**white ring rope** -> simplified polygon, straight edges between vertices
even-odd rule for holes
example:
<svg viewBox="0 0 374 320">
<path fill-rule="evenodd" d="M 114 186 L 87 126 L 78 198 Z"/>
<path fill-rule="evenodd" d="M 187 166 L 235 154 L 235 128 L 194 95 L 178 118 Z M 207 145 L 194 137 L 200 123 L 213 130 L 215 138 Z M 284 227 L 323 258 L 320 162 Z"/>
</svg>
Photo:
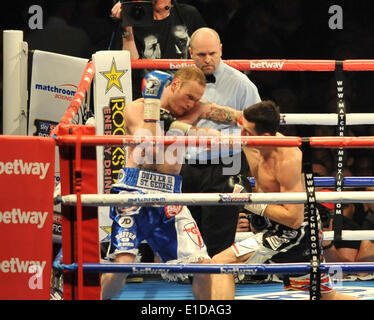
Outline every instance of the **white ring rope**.
<svg viewBox="0 0 374 320">
<path fill-rule="evenodd" d="M 338 114 L 334 113 L 315 113 L 310 114 L 302 113 L 285 113 L 280 115 L 281 118 L 280 123 L 282 125 L 326 125 L 333 126 L 339 124 L 338 119 L 339 121 Z M 350 113 L 346 115 L 346 120 L 345 125 L 367 125 L 374 124 L 374 113 Z"/>
<path fill-rule="evenodd" d="M 81 194 L 82 205 L 87 206 L 131 206 L 174 205 L 242 205 L 248 203 L 255 203 L 280 204 L 289 203 L 294 204 L 307 202 L 307 195 L 303 192 L 296 192 L 292 193 L 165 193 L 135 194 Z M 374 203 L 374 191 L 345 191 L 341 192 L 316 192 L 316 202 L 341 203 Z M 60 197 L 63 205 L 76 205 L 77 199 L 77 195 L 71 194 Z"/>
<path fill-rule="evenodd" d="M 242 205 L 246 203 L 262 203 L 273 204 L 296 203 L 307 203 L 307 198 L 306 194 L 302 192 L 296 193 L 204 193 L 164 194 L 166 193 L 140 195 L 124 194 L 81 194 L 81 201 L 83 206 L 121 206 L 168 205 Z M 374 203 L 374 192 L 368 191 L 355 191 L 353 192 L 316 192 L 316 202 L 343 203 Z M 374 231 L 369 230 L 365 231 L 347 230 L 342 230 L 342 240 L 374 240 Z M 77 198 L 76 195 L 68 195 L 60 197 L 64 205 L 76 205 Z M 248 232 L 240 232 L 236 234 L 236 242 L 249 237 L 252 234 Z M 323 240 L 334 240 L 334 231 L 323 232 Z"/>
<path fill-rule="evenodd" d="M 304 114 L 286 113 L 288 114 L 281 114 L 281 119 L 280 123 L 283 125 L 338 125 L 338 114 L 334 113 Z M 351 113 L 346 115 L 346 120 L 345 125 L 365 125 L 374 124 L 374 113 Z"/>
<path fill-rule="evenodd" d="M 342 230 L 342 240 L 347 241 L 373 240 L 374 240 L 374 230 Z M 238 242 L 246 239 L 254 235 L 254 233 L 250 232 L 237 232 L 235 237 L 235 241 Z M 325 241 L 334 240 L 334 231 L 324 231 L 323 234 L 323 240 Z"/>
</svg>

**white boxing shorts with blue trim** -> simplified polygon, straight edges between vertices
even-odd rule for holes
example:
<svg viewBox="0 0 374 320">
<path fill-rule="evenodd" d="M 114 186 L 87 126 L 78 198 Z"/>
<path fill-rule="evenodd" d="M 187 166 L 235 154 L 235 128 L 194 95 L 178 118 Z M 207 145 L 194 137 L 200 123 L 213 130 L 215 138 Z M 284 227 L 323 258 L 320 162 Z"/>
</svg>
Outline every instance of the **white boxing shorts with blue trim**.
<svg viewBox="0 0 374 320">
<path fill-rule="evenodd" d="M 126 253 L 137 255 L 139 244 L 145 239 L 154 252 L 160 256 L 163 262 L 178 263 L 190 263 L 197 262 L 202 258 L 209 259 L 206 248 L 199 230 L 187 207 L 180 205 L 156 205 L 158 206 L 146 207 L 131 206 L 123 207 L 111 207 L 110 212 L 110 217 L 113 221 L 111 235 L 111 242 L 109 250 L 108 258 L 113 259 L 117 254 Z M 112 185 L 111 192 L 119 194 L 130 193 L 134 195 L 172 193 L 180 193 L 181 189 L 182 179 L 180 175 L 176 175 L 166 174 L 134 168 L 124 168 L 120 170 L 117 183 Z"/>
</svg>

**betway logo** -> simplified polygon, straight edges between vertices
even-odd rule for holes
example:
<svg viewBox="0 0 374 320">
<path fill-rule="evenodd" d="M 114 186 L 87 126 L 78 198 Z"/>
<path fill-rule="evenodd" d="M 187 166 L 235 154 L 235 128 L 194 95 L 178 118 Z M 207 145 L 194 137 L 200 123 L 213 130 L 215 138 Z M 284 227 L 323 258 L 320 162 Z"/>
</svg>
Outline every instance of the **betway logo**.
<svg viewBox="0 0 374 320">
<path fill-rule="evenodd" d="M 29 224 L 36 225 L 38 229 L 43 228 L 45 222 L 48 215 L 47 211 L 44 212 L 40 211 L 23 211 L 18 208 L 14 208 L 9 211 L 0 211 L 0 223 L 7 224 Z"/>
<path fill-rule="evenodd" d="M 49 169 L 50 163 L 36 162 L 25 162 L 21 159 L 16 159 L 12 162 L 4 162 L 0 161 L 0 174 L 15 175 L 30 175 L 39 176 L 40 180 L 44 180 Z"/>
<path fill-rule="evenodd" d="M 178 63 L 174 64 L 173 62 L 170 62 L 169 67 L 169 69 L 179 69 L 185 67 L 194 66 L 194 63 L 188 63 L 184 62 L 182 63 Z"/>
<path fill-rule="evenodd" d="M 30 273 L 31 267 L 36 266 L 42 270 L 44 270 L 45 264 L 46 266 L 46 261 L 35 261 L 21 260 L 17 257 L 13 257 L 9 259 L 11 260 L 6 260 L 0 261 L 0 271 L 4 273 L 9 273 L 7 272 L 16 273 Z"/>
<path fill-rule="evenodd" d="M 266 61 L 256 62 L 250 61 L 250 68 L 253 69 L 282 69 L 284 64 L 284 62 L 274 62 Z"/>
</svg>

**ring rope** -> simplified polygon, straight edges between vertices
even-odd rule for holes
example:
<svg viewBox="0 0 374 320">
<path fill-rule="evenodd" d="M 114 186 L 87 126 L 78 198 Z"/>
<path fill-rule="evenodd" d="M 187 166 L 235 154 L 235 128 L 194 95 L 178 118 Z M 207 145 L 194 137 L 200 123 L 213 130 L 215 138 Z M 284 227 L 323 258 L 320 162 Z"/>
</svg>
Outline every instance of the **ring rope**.
<svg viewBox="0 0 374 320">
<path fill-rule="evenodd" d="M 347 241 L 353 241 L 370 240 L 374 240 L 374 230 L 342 230 L 342 240 Z M 252 232 L 237 232 L 235 236 L 235 241 L 238 242 L 246 239 L 254 235 L 253 234 Z M 334 240 L 334 231 L 324 231 L 323 234 L 323 241 L 327 241 Z"/>
<path fill-rule="evenodd" d="M 374 177 L 367 177 L 364 176 L 360 177 L 344 177 L 344 187 L 360 187 L 373 186 L 374 182 Z M 314 177 L 315 181 L 316 187 L 318 187 L 325 186 L 323 187 L 332 186 L 330 187 L 335 186 L 336 178 L 334 177 Z"/>
<path fill-rule="evenodd" d="M 251 70 L 256 71 L 317 71 L 322 71 L 324 72 L 336 70 L 336 60 L 302 60 L 298 59 L 294 60 L 282 59 L 255 59 L 251 60 L 237 59 L 239 60 L 232 59 L 228 60 L 223 60 L 224 63 L 240 71 L 247 71 Z M 132 69 L 178 69 L 183 67 L 196 65 L 192 59 L 137 59 L 135 60 L 131 60 L 131 65 Z M 374 71 L 374 60 L 352 59 L 342 61 L 343 67 L 343 71 Z"/>
<path fill-rule="evenodd" d="M 303 138 L 294 136 L 285 136 L 281 137 L 271 136 L 232 136 L 228 135 L 216 136 L 145 136 L 123 135 L 110 136 L 102 135 L 93 136 L 83 135 L 79 138 L 81 144 L 90 146 L 109 145 L 117 145 L 162 144 L 166 145 L 179 144 L 187 146 L 205 146 L 214 147 L 220 144 L 231 146 L 232 145 L 254 146 L 291 147 L 301 147 Z M 309 137 L 310 147 L 321 148 L 374 148 L 374 136 L 349 137 L 325 136 Z M 77 142 L 77 136 L 69 135 L 65 135 L 56 137 L 56 141 L 58 145 L 64 144 L 71 145 Z"/>
<path fill-rule="evenodd" d="M 360 176 L 356 176 L 358 177 L 344 177 L 344 187 L 362 187 L 373 186 L 374 184 L 374 177 Z M 315 186 L 318 187 L 335 187 L 336 178 L 334 177 L 314 177 Z M 253 177 L 249 177 L 249 181 L 251 182 L 252 186 L 255 186 L 255 178 Z"/>
<path fill-rule="evenodd" d="M 163 193 L 141 194 L 81 194 L 81 203 L 85 206 L 129 206 L 164 205 L 185 205 L 189 206 L 194 205 L 235 205 L 240 206 L 244 204 L 251 203 L 258 204 L 262 203 L 273 204 L 298 204 L 307 202 L 307 195 L 303 192 L 293 192 L 289 193 L 197 193 Z M 342 192 L 316 192 L 316 202 L 341 203 L 374 203 L 374 191 L 346 191 Z M 73 194 L 61 196 L 61 202 L 65 205 L 76 205 L 77 201 L 77 196 Z"/>
<path fill-rule="evenodd" d="M 279 274 L 304 274 L 310 271 L 310 263 L 290 263 L 268 264 L 230 264 L 226 265 L 222 264 L 191 264 L 135 263 L 83 263 L 83 269 L 85 272 L 118 273 L 149 274 L 174 273 L 206 273 L 229 274 L 235 274 L 239 273 L 252 275 Z M 374 263 L 370 262 L 364 263 L 322 263 L 320 266 L 321 272 L 327 273 L 332 270 L 340 270 L 344 273 L 374 272 Z M 69 265 L 63 264 L 55 264 L 54 266 L 59 269 L 67 270 L 74 272 L 78 269 L 77 264 L 74 263 Z"/>
<path fill-rule="evenodd" d="M 283 125 L 330 125 L 328 126 L 338 125 L 340 120 L 338 113 L 329 113 L 323 114 L 319 113 L 313 114 L 299 113 L 301 114 L 289 113 L 285 114 L 280 114 L 281 119 L 280 124 Z M 365 125 L 374 124 L 374 113 L 351 113 L 346 115 L 346 121 L 345 125 Z"/>
<path fill-rule="evenodd" d="M 296 61 L 292 61 L 280 60 L 282 61 L 278 64 L 278 68 L 279 70 L 290 71 L 292 70 L 297 71 L 303 71 L 299 68 L 301 67 L 303 68 L 307 67 L 306 71 L 311 66 L 312 66 L 313 70 L 316 71 L 316 61 L 314 61 L 310 64 L 311 61 L 304 61 L 304 62 L 301 60 L 297 62 Z M 271 64 L 271 61 L 268 62 L 266 61 L 259 61 L 256 63 L 253 61 L 245 61 L 245 63 L 249 63 L 252 70 L 256 68 L 264 68 L 264 70 L 271 70 L 271 68 L 273 68 L 277 66 L 277 64 Z M 323 66 L 322 71 L 329 71 L 329 70 L 325 68 L 331 68 L 331 71 L 335 70 L 336 68 L 336 62 L 334 61 L 323 61 L 319 61 L 319 67 Z M 82 264 L 81 262 L 77 264 L 75 264 L 76 266 L 75 270 L 78 271 L 81 267 L 81 270 L 87 271 L 86 268 L 86 264 Z M 310 268 L 310 264 L 309 263 L 304 265 L 306 269 L 301 273 L 309 272 Z M 350 66 L 346 62 L 342 62 L 342 70 L 346 70 L 345 66 Z M 337 114 L 333 114 L 332 116 L 336 117 L 336 119 L 332 125 L 336 125 L 338 121 Z M 229 268 L 231 272 L 237 272 L 237 269 L 231 269 L 231 268 L 236 266 L 231 265 Z M 368 145 L 364 145 L 369 147 L 373 147 L 373 143 L 372 142 Z M 129 265 L 129 266 L 133 271 L 134 265 L 134 264 Z M 191 271 L 187 270 L 188 273 L 195 273 L 198 271 Z M 336 147 L 347 147 L 347 145 L 340 145 Z M 80 104 L 77 108 L 72 108 L 77 110 L 80 108 Z M 290 272 L 290 268 L 286 268 L 289 269 L 285 272 L 289 273 Z M 175 272 L 181 273 L 183 271 L 179 270 Z M 236 143 L 239 141 L 233 141 L 230 143 Z M 333 69 L 331 67 L 332 62 L 334 65 Z M 241 63 L 239 62 L 235 62 L 237 65 Z M 321 265 L 321 271 L 323 271 L 322 267 L 325 267 Z M 144 264 L 140 267 L 146 267 Z M 248 146 L 248 142 L 244 144 Z M 224 268 L 228 268 L 228 266 L 224 266 Z M 191 266 L 196 268 L 196 265 Z M 164 271 L 160 271 L 161 273 L 166 272 Z M 155 267 L 154 263 L 153 265 L 153 269 Z M 371 265 L 371 270 L 373 267 L 373 265 Z M 373 71 L 374 69 L 374 63 L 373 65 Z M 68 124 L 71 121 L 67 121 Z M 242 140 L 240 140 L 240 143 L 242 143 Z M 312 142 L 310 146 L 313 146 Z M 80 198 L 78 199 L 79 201 L 77 202 L 80 202 Z M 102 263 L 100 267 L 103 267 Z M 118 264 L 116 264 L 116 267 L 118 267 Z M 357 264 L 355 264 L 355 267 L 357 267 Z M 161 264 L 159 268 L 162 268 Z M 362 147 L 361 143 L 359 146 Z M 75 194 L 76 199 L 77 201 L 77 197 Z M 74 109 L 72 114 L 74 114 Z M 223 142 L 221 140 L 220 143 L 222 143 Z M 242 265 L 238 267 L 243 267 Z M 286 120 L 283 121 L 286 123 Z M 290 124 L 290 121 L 287 123 Z M 226 142 L 224 141 L 223 141 L 224 144 Z M 94 264 L 91 265 L 94 267 Z M 305 63 L 305 65 L 301 64 Z M 201 271 L 202 273 L 205 271 Z M 348 145 L 351 146 L 351 144 Z M 211 267 L 211 265 L 208 266 Z M 361 272 L 363 272 L 362 269 Z M 284 68 L 282 67 L 285 66 Z M 304 117 L 305 119 L 305 114 Z M 352 200 L 351 198 L 350 201 Z M 367 202 L 369 201 L 364 201 Z M 82 202 L 81 205 L 83 204 Z M 252 274 L 254 273 L 249 273 Z"/>
<path fill-rule="evenodd" d="M 58 126 L 66 124 L 71 124 L 73 120 L 78 113 L 85 99 L 87 92 L 90 87 L 95 75 L 95 66 L 93 61 L 90 61 L 86 66 L 81 78 L 78 88 L 70 104 L 57 126 L 51 131 L 50 136 L 55 137 L 58 131 Z"/>
</svg>

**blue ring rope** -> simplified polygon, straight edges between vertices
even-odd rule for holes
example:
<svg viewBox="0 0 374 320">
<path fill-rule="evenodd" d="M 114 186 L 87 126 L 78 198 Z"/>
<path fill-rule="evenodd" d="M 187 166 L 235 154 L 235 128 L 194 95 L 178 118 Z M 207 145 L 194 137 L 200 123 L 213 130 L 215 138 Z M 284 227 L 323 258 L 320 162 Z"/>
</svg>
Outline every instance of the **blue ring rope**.
<svg viewBox="0 0 374 320">
<path fill-rule="evenodd" d="M 191 274 L 198 273 L 233 274 L 263 275 L 272 274 L 305 274 L 310 272 L 310 263 L 291 263 L 269 264 L 230 264 L 226 265 L 222 264 L 167 264 L 145 263 L 131 263 L 127 264 L 119 263 L 84 263 L 83 268 L 84 272 L 117 273 L 149 274 L 172 273 L 187 273 Z M 339 271 L 347 273 L 374 272 L 374 263 L 369 262 L 363 263 L 321 263 L 320 268 L 321 272 L 326 273 L 330 271 Z M 73 272 L 77 271 L 78 267 L 77 262 L 69 265 L 59 264 L 54 264 L 54 267 Z"/>
<path fill-rule="evenodd" d="M 344 177 L 344 187 L 359 187 L 374 186 L 374 177 L 371 177 L 363 176 L 361 177 Z M 315 187 L 335 187 L 336 178 L 334 177 L 315 177 L 314 182 L 315 180 Z M 248 178 L 252 185 L 253 186 L 255 186 L 255 178 L 251 177 L 249 178 Z"/>
</svg>

